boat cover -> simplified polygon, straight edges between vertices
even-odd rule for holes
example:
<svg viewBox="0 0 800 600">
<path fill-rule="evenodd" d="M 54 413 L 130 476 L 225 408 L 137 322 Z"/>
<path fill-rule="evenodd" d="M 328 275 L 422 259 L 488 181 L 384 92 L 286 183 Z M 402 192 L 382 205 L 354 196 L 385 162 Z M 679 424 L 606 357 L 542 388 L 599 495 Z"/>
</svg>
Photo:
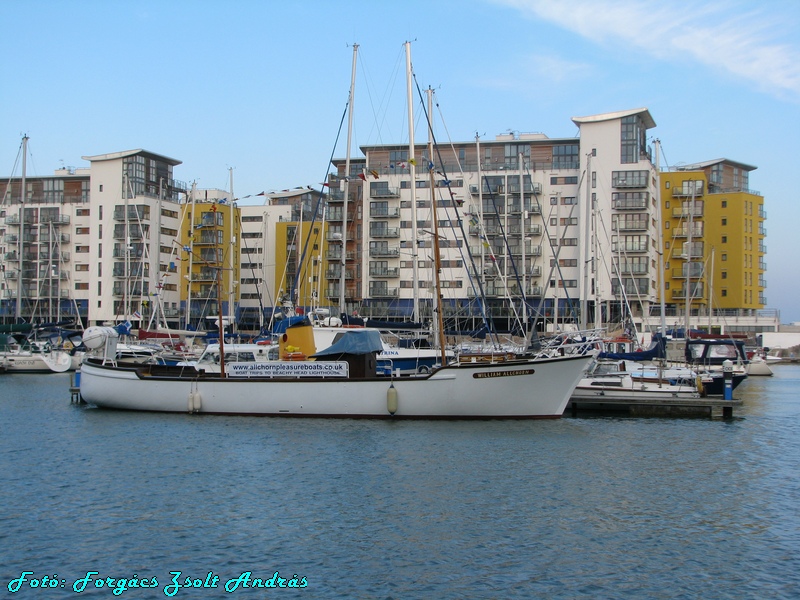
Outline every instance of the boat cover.
<svg viewBox="0 0 800 600">
<path fill-rule="evenodd" d="M 311 358 L 326 356 L 347 354 L 356 355 L 361 355 L 383 351 L 383 346 L 379 331 L 373 330 L 350 330 L 331 346 L 316 353 Z"/>
</svg>

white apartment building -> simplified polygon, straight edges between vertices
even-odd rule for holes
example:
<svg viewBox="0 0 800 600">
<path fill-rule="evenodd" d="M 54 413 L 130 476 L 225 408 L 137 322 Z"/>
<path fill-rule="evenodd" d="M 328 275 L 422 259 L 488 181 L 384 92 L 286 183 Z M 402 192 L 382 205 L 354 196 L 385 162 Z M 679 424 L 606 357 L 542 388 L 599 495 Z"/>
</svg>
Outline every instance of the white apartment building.
<svg viewBox="0 0 800 600">
<path fill-rule="evenodd" d="M 656 125 L 646 108 L 572 119 L 580 131 L 576 138 L 549 138 L 543 134 L 507 134 L 436 150 L 431 158 L 426 145 L 418 144 L 410 157 L 408 146 L 388 145 L 361 147 L 367 160 L 351 161 L 350 200 L 361 208 L 352 212 L 348 226 L 358 229 L 346 239 L 359 240 L 353 250 L 363 266 L 356 301 L 367 317 L 430 319 L 432 300 L 433 197 L 441 252 L 444 314 L 461 330 L 477 329 L 483 311 L 492 318 L 498 331 L 514 331 L 520 318 L 534 323 L 539 330 L 559 328 L 565 324 L 619 321 L 629 303 L 634 313 L 647 310 L 657 297 L 658 209 L 656 202 L 657 179 L 645 133 Z M 339 181 L 345 177 L 343 160 L 336 160 Z M 330 203 L 342 201 L 333 192 Z"/>
<path fill-rule="evenodd" d="M 84 326 L 130 320 L 133 326 L 146 326 L 150 315 L 158 308 L 163 309 L 163 316 L 177 324 L 180 311 L 180 297 L 175 250 L 186 186 L 172 178 L 172 169 L 181 162 L 141 149 L 102 155 L 82 157 L 91 163 L 86 169 L 60 169 L 51 177 L 26 178 L 24 196 L 22 190 L 22 178 L 12 178 L 0 183 L 6 191 L 0 217 L 6 269 L 1 283 L 2 300 L 0 317 L 8 323 L 18 318 L 39 323 L 79 316 Z"/>
</svg>

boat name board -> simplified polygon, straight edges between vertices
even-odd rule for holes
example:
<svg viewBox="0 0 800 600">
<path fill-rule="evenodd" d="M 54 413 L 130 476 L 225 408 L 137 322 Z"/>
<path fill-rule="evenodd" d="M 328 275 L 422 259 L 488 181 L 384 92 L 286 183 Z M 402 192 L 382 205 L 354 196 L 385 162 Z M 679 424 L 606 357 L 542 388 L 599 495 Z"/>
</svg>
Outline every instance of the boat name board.
<svg viewBox="0 0 800 600">
<path fill-rule="evenodd" d="M 485 378 L 504 377 L 508 376 L 531 375 L 535 373 L 535 370 L 531 368 L 532 369 L 525 369 L 509 371 L 494 371 L 474 373 L 472 378 Z"/>
<path fill-rule="evenodd" d="M 226 366 L 226 373 L 232 377 L 344 377 L 348 377 L 348 363 L 344 361 L 326 362 L 304 361 L 275 361 L 262 363 L 231 363 Z"/>
</svg>

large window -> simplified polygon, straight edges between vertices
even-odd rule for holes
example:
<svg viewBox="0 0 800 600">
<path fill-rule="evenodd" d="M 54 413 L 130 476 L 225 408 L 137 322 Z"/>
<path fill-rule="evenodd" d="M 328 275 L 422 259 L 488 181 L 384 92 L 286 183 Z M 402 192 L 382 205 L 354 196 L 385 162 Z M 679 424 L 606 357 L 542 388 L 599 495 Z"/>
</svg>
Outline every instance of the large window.
<svg viewBox="0 0 800 600">
<path fill-rule="evenodd" d="M 624 117 L 621 121 L 621 163 L 626 164 L 638 163 L 640 156 L 647 154 L 646 141 L 646 129 L 639 115 Z"/>
<path fill-rule="evenodd" d="M 553 146 L 552 153 L 552 167 L 554 170 L 563 169 L 579 169 L 579 144 L 568 144 L 566 145 L 561 145 Z"/>
</svg>

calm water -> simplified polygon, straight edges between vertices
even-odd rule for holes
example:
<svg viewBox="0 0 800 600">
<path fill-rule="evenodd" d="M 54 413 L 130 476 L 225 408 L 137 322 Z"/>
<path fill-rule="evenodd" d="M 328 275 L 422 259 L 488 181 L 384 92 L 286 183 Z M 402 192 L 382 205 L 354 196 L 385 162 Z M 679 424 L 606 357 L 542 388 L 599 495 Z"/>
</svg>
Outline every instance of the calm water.
<svg viewBox="0 0 800 600">
<path fill-rule="evenodd" d="M 92 578 L 157 578 L 155 589 L 127 589 L 122 598 L 165 598 L 175 571 L 210 583 L 218 575 L 217 588 L 177 590 L 176 598 L 250 597 L 369 598 L 798 598 L 800 589 L 800 366 L 780 365 L 773 378 L 751 378 L 735 391 L 746 403 L 731 421 L 696 419 L 571 418 L 539 422 L 387 422 L 158 415 L 106 411 L 69 404 L 68 375 L 0 375 L 0 471 L 4 479 L 0 501 L 0 594 L 10 598 L 114 597 L 113 590 L 91 582 L 77 595 L 72 585 L 93 570 Z M 255 577 L 306 578 L 306 589 L 238 589 L 226 594 L 224 584 L 248 571 Z M 7 586 L 25 570 L 57 579 L 59 588 L 31 588 L 27 581 L 12 595 Z"/>
</svg>

